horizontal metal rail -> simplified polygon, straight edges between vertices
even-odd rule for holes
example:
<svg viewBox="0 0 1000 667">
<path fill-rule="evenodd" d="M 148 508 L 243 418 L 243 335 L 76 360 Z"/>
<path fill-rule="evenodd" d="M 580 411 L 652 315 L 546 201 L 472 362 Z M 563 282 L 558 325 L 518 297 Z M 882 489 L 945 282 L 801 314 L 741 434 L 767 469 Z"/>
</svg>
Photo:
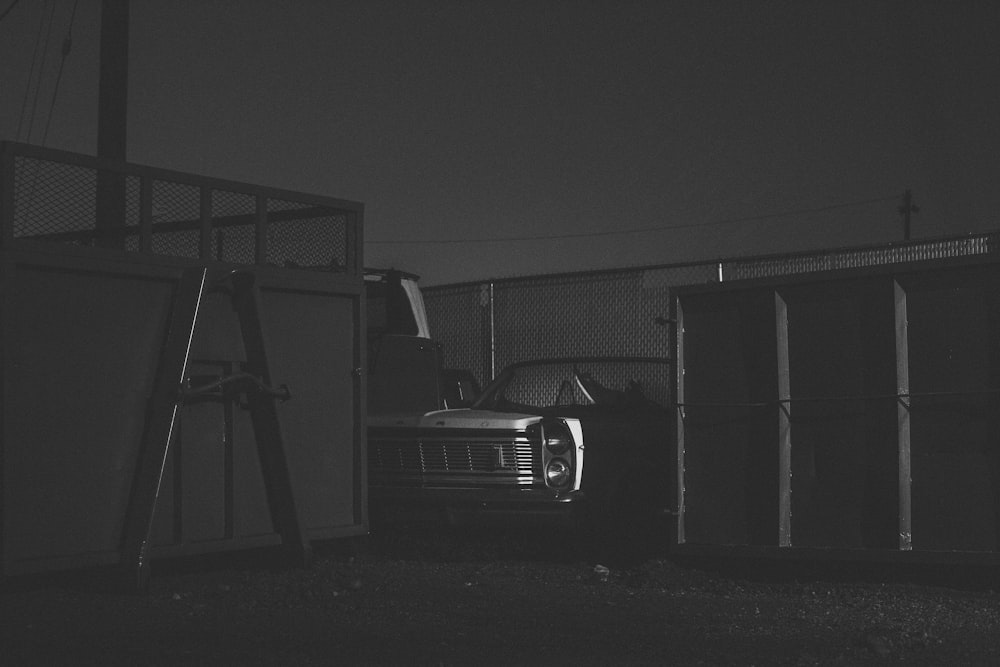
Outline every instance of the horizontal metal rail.
<svg viewBox="0 0 1000 667">
<path fill-rule="evenodd" d="M 194 387 L 190 379 L 182 383 L 178 394 L 183 398 L 193 398 L 207 395 L 230 385 L 239 384 L 252 385 L 257 391 L 285 402 L 291 398 L 291 394 L 286 384 L 282 384 L 277 387 L 268 386 L 258 377 L 249 373 L 237 373 L 232 375 L 219 378 L 213 381 Z"/>
<path fill-rule="evenodd" d="M 87 241 L 103 239 L 120 239 L 140 236 L 140 225 L 127 225 L 117 227 L 89 229 L 18 236 L 19 239 L 46 241 Z M 342 210 L 326 207 L 312 206 L 307 208 L 266 211 L 268 224 L 301 220 L 307 220 L 344 214 Z M 201 230 L 201 220 L 175 220 L 158 222 L 154 221 L 151 226 L 152 234 Z M 249 227 L 255 224 L 254 214 L 240 215 L 212 216 L 212 229 L 225 229 L 235 227 Z"/>
<path fill-rule="evenodd" d="M 1000 389 L 986 389 L 980 390 L 945 391 L 933 392 L 914 392 L 894 394 L 881 394 L 850 396 L 809 397 L 800 397 L 761 402 L 715 402 L 709 401 L 674 403 L 677 408 L 692 407 L 733 407 L 755 408 L 770 407 L 781 404 L 831 402 L 847 402 L 877 400 L 891 400 L 929 398 L 942 398 L 987 395 L 1000 395 Z"/>
</svg>

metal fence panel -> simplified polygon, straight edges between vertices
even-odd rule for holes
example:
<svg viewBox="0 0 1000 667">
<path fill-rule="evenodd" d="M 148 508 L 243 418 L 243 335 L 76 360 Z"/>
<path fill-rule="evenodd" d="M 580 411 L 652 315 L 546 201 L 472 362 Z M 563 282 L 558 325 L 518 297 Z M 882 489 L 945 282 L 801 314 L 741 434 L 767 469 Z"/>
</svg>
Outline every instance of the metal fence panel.
<svg viewBox="0 0 1000 667">
<path fill-rule="evenodd" d="M 851 270 L 936 259 L 994 255 L 1000 247 L 1000 234 L 988 233 L 958 237 L 780 255 L 713 260 L 704 262 L 551 275 L 543 275 L 424 288 L 424 295 L 433 337 L 442 343 L 446 365 L 471 370 L 483 384 L 508 364 L 520 360 L 589 354 L 669 356 L 669 324 L 667 320 L 672 288 L 716 282 L 766 278 L 824 271 Z"/>
<path fill-rule="evenodd" d="M 718 274 L 716 264 L 674 266 L 612 272 L 569 274 L 426 288 L 424 295 L 433 337 L 442 343 L 445 364 L 471 370 L 483 384 L 511 362 L 549 357 L 606 355 L 619 356 L 667 357 L 669 346 L 669 299 L 672 286 L 715 280 Z"/>
<path fill-rule="evenodd" d="M 5 142 L 4 149 L 12 164 L 12 182 L 8 185 L 11 210 L 6 232 L 11 240 L 45 242 L 52 249 L 63 246 L 110 248 L 119 251 L 185 259 L 215 260 L 240 264 L 264 264 L 283 268 L 317 270 L 350 274 L 358 271 L 355 241 L 362 207 L 357 203 L 228 182 L 134 165 L 114 165 L 83 156 Z M 109 184 L 115 206 L 101 209 Z"/>
<path fill-rule="evenodd" d="M 491 284 L 485 283 L 436 288 L 424 290 L 424 301 L 430 327 L 431 336 L 441 344 L 444 364 L 448 367 L 470 370 L 482 385 L 491 378 L 492 335 L 491 330 Z"/>
<path fill-rule="evenodd" d="M 497 364 L 499 368 L 524 359 L 527 354 L 539 357 L 609 354 L 613 350 L 625 356 L 638 347 L 646 337 L 644 324 L 652 325 L 652 317 L 643 323 L 644 314 L 625 299 L 625 295 L 637 293 L 641 276 L 634 274 L 602 274 L 594 277 L 569 276 L 534 280 L 530 284 L 508 283 L 495 287 L 495 324 L 497 340 Z"/>
</svg>

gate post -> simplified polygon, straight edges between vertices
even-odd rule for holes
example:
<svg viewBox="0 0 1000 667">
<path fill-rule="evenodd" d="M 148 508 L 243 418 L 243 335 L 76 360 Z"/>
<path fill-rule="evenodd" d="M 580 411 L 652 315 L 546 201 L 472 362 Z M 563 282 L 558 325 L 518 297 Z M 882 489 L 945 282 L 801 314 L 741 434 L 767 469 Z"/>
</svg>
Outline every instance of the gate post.
<svg viewBox="0 0 1000 667">
<path fill-rule="evenodd" d="M 907 296 L 905 288 L 896 280 L 894 284 L 894 304 L 896 335 L 897 430 L 898 444 L 898 479 L 899 535 L 898 548 L 903 551 L 912 551 L 911 496 L 911 467 L 910 396 L 907 306 Z"/>
</svg>

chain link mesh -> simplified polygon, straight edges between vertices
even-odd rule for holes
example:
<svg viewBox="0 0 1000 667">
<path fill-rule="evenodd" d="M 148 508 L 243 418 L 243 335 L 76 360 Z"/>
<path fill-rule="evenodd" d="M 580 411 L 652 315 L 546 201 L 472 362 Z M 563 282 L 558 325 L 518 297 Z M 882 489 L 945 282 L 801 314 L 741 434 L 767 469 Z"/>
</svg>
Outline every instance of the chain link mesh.
<svg viewBox="0 0 1000 667">
<path fill-rule="evenodd" d="M 496 373 L 516 361 L 575 356 L 637 356 L 667 358 L 670 352 L 668 315 L 672 288 L 694 284 L 785 275 L 807 272 L 856 268 L 915 261 L 992 254 L 1000 247 L 1000 234 L 982 234 L 960 238 L 790 255 L 574 274 L 539 276 L 426 288 L 424 294 L 432 336 L 442 343 L 444 359 L 447 366 L 469 369 L 482 384 L 490 380 L 493 358 Z"/>
<path fill-rule="evenodd" d="M 267 263 L 272 265 L 322 269 L 345 272 L 347 264 L 347 218 L 332 209 L 279 199 L 267 199 L 268 222 Z"/>
<path fill-rule="evenodd" d="M 30 238 L 73 245 L 92 246 L 99 243 L 106 247 L 118 247 L 133 252 L 138 250 L 138 238 L 140 179 L 134 176 L 109 172 L 106 182 L 118 196 L 124 196 L 124 209 L 117 214 L 124 215 L 124 228 L 108 235 L 108 229 L 101 230 L 99 224 L 98 193 L 101 186 L 98 170 L 73 164 L 15 155 L 14 207 L 13 238 Z"/>
<path fill-rule="evenodd" d="M 214 255 L 215 259 L 236 264 L 254 264 L 256 255 L 256 235 L 254 226 L 256 206 L 256 198 L 248 194 L 228 191 L 216 190 L 212 192 L 212 204 Z"/>
<path fill-rule="evenodd" d="M 908 262 L 992 254 L 996 252 L 1000 236 L 992 233 L 961 238 L 907 243 L 907 244 L 807 253 L 799 253 L 792 255 L 731 260 L 723 263 L 725 280 L 761 278 L 811 272 L 860 268 Z"/>
<path fill-rule="evenodd" d="M 13 234 L 15 238 L 54 235 L 64 242 L 79 243 L 80 237 L 65 236 L 66 233 L 93 231 L 96 226 L 96 191 L 97 175 L 95 170 L 72 165 L 15 155 L 14 212 Z"/>
<path fill-rule="evenodd" d="M 641 286 L 641 273 L 627 273 L 603 273 L 590 276 L 566 276 L 534 280 L 528 283 L 507 283 L 495 287 L 496 358 L 498 369 L 515 362 L 528 359 L 575 355 L 642 355 L 640 344 L 653 339 L 654 316 L 645 309 Z"/>
<path fill-rule="evenodd" d="M 518 368 L 514 378 L 504 389 L 503 398 L 512 403 L 528 406 L 543 407 L 558 405 L 589 405 L 593 404 L 576 380 L 576 371 L 587 375 L 606 389 L 619 394 L 623 400 L 628 392 L 638 389 L 641 396 L 667 407 L 669 398 L 669 366 L 665 364 L 645 362 L 589 362 L 567 363 L 529 365 Z"/>
<path fill-rule="evenodd" d="M 490 378 L 489 330 L 490 320 L 490 293 L 488 284 L 465 285 L 432 289 L 424 293 L 424 302 L 431 328 L 430 335 L 442 345 L 444 362 L 447 367 L 465 369 L 473 373 L 481 385 Z"/>
<path fill-rule="evenodd" d="M 715 264 L 698 264 L 671 267 L 513 279 L 500 282 L 426 288 L 424 295 L 433 337 L 442 344 L 446 365 L 471 370 L 482 384 L 490 380 L 492 369 L 497 373 L 509 364 L 524 360 L 576 356 L 635 356 L 667 358 L 669 350 L 670 287 L 718 279 Z"/>
<path fill-rule="evenodd" d="M 200 257 L 200 190 L 196 186 L 157 180 L 153 184 L 153 201 L 152 250 L 154 254 L 178 257 L 196 258 Z"/>
<path fill-rule="evenodd" d="M 233 264 L 254 265 L 260 253 L 257 244 L 258 202 L 263 202 L 267 245 L 265 263 L 276 266 L 342 272 L 360 270 L 360 253 L 349 247 L 359 235 L 350 233 L 360 222 L 360 206 L 349 203 L 345 206 L 303 202 L 284 197 L 269 197 L 257 187 L 245 192 L 225 188 L 191 175 L 179 183 L 163 172 L 125 165 L 120 169 L 106 169 L 91 157 L 75 156 L 68 159 L 53 151 L 4 143 L 4 150 L 13 152 L 13 180 L 11 184 L 13 206 L 10 219 L 2 221 L 14 238 L 113 249 L 133 253 L 146 251 L 157 255 L 189 259 L 211 259 Z M 202 200 L 209 196 L 209 237 L 203 245 Z M 151 222 L 149 248 L 142 248 L 141 233 L 144 212 Z M 143 185 L 148 184 L 150 194 L 149 209 L 143 212 Z"/>
</svg>

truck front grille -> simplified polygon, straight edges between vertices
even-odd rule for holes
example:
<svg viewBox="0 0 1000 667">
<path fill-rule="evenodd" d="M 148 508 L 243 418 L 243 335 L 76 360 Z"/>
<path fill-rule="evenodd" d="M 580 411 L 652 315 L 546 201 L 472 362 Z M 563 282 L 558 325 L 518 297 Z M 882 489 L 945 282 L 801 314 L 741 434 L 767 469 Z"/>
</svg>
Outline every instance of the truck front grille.
<svg viewBox="0 0 1000 667">
<path fill-rule="evenodd" d="M 541 461 L 536 449 L 524 433 L 505 437 L 473 437 L 443 438 L 439 436 L 417 437 L 387 433 L 379 433 L 370 435 L 368 453 L 370 471 L 375 474 L 402 475 L 418 475 L 422 478 L 437 477 L 443 482 L 451 477 L 466 479 L 473 478 L 485 484 L 491 481 L 508 483 L 531 484 L 534 479 L 540 477 Z"/>
</svg>

